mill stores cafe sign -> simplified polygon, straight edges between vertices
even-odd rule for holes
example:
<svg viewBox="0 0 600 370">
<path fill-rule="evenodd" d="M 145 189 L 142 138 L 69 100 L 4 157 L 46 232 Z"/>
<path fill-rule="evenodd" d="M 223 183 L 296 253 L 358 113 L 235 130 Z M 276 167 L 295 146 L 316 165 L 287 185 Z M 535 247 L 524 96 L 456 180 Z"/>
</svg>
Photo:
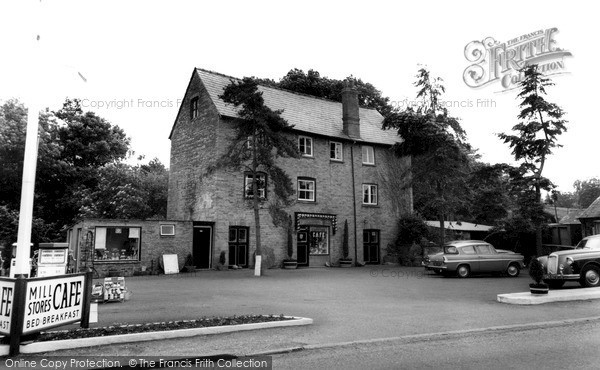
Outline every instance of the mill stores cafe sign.
<svg viewBox="0 0 600 370">
<path fill-rule="evenodd" d="M 15 279 L 7 278 L 0 278 L 0 334 L 10 337 L 9 355 L 14 355 L 19 353 L 20 340 L 21 336 L 35 333 L 52 328 L 80 321 L 82 327 L 89 327 L 89 316 L 91 281 L 91 276 L 84 274 L 72 274 L 43 278 L 19 278 Z"/>
</svg>

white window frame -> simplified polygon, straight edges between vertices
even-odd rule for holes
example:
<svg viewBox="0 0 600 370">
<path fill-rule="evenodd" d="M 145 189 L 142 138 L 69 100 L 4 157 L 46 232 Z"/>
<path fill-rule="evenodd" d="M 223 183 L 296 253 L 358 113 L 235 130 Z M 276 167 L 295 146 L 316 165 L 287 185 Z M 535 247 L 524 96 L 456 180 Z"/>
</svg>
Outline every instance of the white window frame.
<svg viewBox="0 0 600 370">
<path fill-rule="evenodd" d="M 297 180 L 297 184 L 298 200 L 308 202 L 315 202 L 316 200 L 316 180 L 311 178 L 298 178 Z M 312 189 L 301 189 L 301 183 L 308 184 L 308 183 L 312 183 Z M 308 194 L 312 194 L 312 198 L 302 198 L 301 196 L 301 192 L 307 193 Z"/>
<path fill-rule="evenodd" d="M 307 157 L 313 157 L 313 153 L 314 143 L 312 138 L 307 136 L 299 136 L 298 139 L 298 148 L 302 156 Z M 306 144 L 309 143 L 308 145 Z"/>
<path fill-rule="evenodd" d="M 248 188 L 252 186 L 252 177 L 253 179 L 252 173 L 244 172 L 244 199 L 253 199 L 253 195 L 248 195 Z M 266 200 L 267 181 L 266 174 L 261 172 L 256 174 L 258 179 L 263 178 L 264 183 L 264 187 L 258 187 L 259 200 Z"/>
<path fill-rule="evenodd" d="M 331 141 L 329 150 L 330 156 L 330 160 L 342 162 L 343 160 L 343 144 L 340 142 Z M 337 154 L 339 154 L 339 158 L 338 159 Z M 334 146 L 333 148 L 331 147 Z M 333 153 L 333 158 L 332 156 Z"/>
<path fill-rule="evenodd" d="M 363 204 L 368 205 L 377 205 L 378 203 L 378 188 L 376 184 L 363 184 Z"/>
<path fill-rule="evenodd" d="M 362 163 L 364 164 L 371 165 L 375 165 L 375 159 L 374 150 L 373 146 L 363 145 L 362 148 Z"/>
<path fill-rule="evenodd" d="M 160 227 L 160 235 L 163 236 L 174 236 L 175 234 L 175 224 L 161 224 Z M 171 229 L 169 230 L 168 228 L 170 227 Z"/>
</svg>

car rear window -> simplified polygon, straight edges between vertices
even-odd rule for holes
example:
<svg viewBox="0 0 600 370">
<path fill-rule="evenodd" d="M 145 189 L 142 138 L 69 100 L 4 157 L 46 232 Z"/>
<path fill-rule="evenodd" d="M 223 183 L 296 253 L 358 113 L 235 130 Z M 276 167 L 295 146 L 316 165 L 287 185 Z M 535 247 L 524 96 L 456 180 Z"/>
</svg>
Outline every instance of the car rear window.
<svg viewBox="0 0 600 370">
<path fill-rule="evenodd" d="M 458 254 L 458 251 L 456 247 L 454 246 L 444 246 L 444 253 L 449 254 Z"/>
</svg>

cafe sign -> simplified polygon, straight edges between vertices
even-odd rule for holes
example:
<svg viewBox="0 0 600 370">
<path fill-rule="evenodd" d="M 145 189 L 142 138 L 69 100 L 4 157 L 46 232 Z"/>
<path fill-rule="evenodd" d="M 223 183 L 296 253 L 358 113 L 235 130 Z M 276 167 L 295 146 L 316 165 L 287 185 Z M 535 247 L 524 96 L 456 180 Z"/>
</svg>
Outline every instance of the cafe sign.
<svg viewBox="0 0 600 370">
<path fill-rule="evenodd" d="M 23 327 L 23 334 L 38 332 L 42 330 L 76 322 L 81 320 L 83 311 L 84 303 L 85 275 L 78 275 L 64 276 L 40 280 L 32 279 L 27 281 L 25 297 L 25 309 Z"/>
</svg>

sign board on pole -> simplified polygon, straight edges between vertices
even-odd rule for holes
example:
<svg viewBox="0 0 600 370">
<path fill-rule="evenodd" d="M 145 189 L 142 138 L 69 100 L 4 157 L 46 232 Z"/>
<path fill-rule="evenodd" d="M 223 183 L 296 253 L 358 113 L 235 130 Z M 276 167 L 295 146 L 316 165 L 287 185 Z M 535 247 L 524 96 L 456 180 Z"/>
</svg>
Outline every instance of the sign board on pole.
<svg viewBox="0 0 600 370">
<path fill-rule="evenodd" d="M 42 330 L 76 322 L 81 320 L 84 307 L 84 299 L 85 277 L 84 273 L 79 275 L 60 276 L 49 278 L 36 278 L 27 280 L 25 302 L 25 310 L 23 328 L 23 334 L 38 332 Z"/>
<path fill-rule="evenodd" d="M 0 278 L 0 334 L 6 335 L 10 335 L 11 324 L 11 320 L 13 308 L 15 281 L 11 279 Z"/>
</svg>

